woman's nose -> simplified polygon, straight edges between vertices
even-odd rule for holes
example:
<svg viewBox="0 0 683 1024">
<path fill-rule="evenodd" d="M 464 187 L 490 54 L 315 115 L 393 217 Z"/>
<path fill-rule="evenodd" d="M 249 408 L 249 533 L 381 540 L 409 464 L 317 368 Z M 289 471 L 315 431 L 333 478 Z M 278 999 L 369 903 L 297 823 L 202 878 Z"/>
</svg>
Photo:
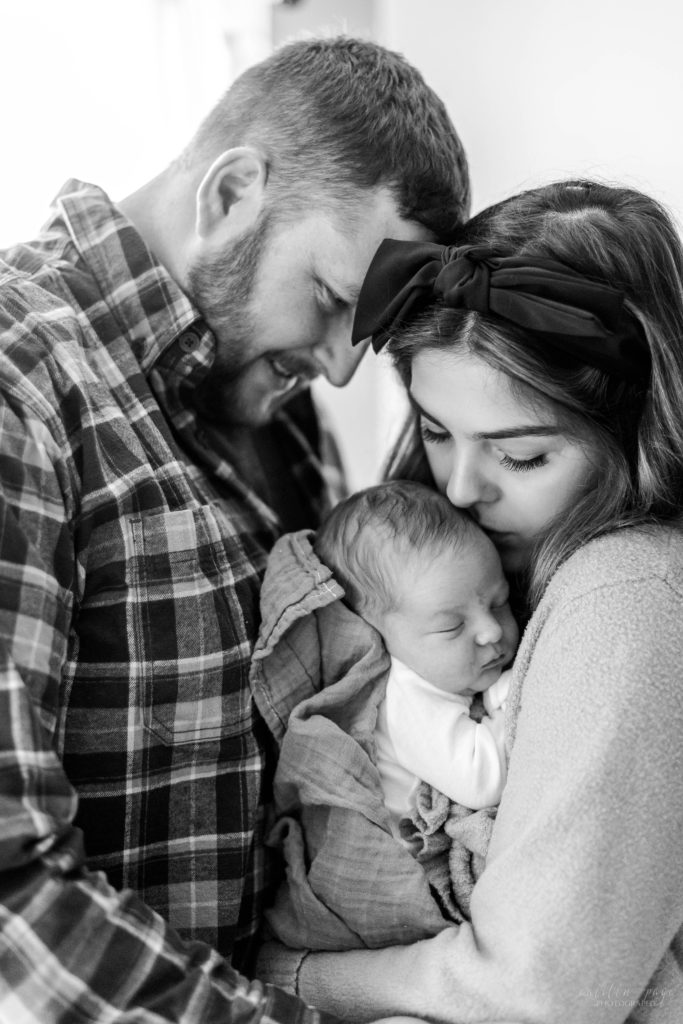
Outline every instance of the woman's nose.
<svg viewBox="0 0 683 1024">
<path fill-rule="evenodd" d="M 476 457 L 458 455 L 453 461 L 446 489 L 446 496 L 453 505 L 460 508 L 469 508 L 482 501 L 492 501 L 492 490 L 491 485 L 484 477 L 476 465 Z"/>
</svg>

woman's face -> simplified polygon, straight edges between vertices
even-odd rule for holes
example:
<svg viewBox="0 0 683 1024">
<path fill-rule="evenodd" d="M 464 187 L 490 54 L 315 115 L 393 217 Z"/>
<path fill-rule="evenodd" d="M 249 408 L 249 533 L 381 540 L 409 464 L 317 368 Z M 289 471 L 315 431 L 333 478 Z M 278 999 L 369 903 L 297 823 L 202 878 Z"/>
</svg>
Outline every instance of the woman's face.
<svg viewBox="0 0 683 1024">
<path fill-rule="evenodd" d="M 527 566 L 533 544 L 560 513 L 570 514 L 578 496 L 591 486 L 598 470 L 596 454 L 560 432 L 556 417 L 551 408 L 534 407 L 514 396 L 508 378 L 475 355 L 426 349 L 415 356 L 412 365 L 411 399 L 418 412 L 426 454 L 436 483 L 454 505 L 468 510 L 494 541 L 506 572 L 518 572 Z"/>
</svg>

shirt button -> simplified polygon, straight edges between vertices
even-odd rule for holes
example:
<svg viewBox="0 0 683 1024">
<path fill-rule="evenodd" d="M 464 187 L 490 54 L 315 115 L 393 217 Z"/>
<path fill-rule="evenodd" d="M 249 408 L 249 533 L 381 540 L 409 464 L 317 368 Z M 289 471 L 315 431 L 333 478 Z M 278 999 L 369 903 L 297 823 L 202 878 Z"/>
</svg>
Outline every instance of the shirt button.
<svg viewBox="0 0 683 1024">
<path fill-rule="evenodd" d="M 181 335 L 179 340 L 179 344 L 182 350 L 186 353 L 190 353 L 194 351 L 198 345 L 200 340 L 198 336 L 193 332 L 188 331 Z"/>
</svg>

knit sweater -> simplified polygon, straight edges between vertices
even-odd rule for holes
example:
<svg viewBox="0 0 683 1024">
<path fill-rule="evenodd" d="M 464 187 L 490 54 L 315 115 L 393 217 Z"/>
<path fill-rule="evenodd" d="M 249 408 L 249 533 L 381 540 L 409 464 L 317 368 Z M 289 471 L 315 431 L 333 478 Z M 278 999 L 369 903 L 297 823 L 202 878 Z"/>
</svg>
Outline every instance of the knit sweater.
<svg viewBox="0 0 683 1024">
<path fill-rule="evenodd" d="M 674 1024 L 683 1020 L 683 591 L 683 534 L 672 529 L 625 530 L 587 544 L 556 573 L 526 630 L 514 667 L 506 718 L 509 771 L 484 870 L 471 897 L 471 922 L 410 946 L 360 952 L 292 954 L 292 969 L 299 969 L 299 992 L 307 1001 L 352 1020 L 368 1020 L 399 1012 L 435 1021 L 543 1024 L 616 1024 L 623 1021 Z"/>
</svg>

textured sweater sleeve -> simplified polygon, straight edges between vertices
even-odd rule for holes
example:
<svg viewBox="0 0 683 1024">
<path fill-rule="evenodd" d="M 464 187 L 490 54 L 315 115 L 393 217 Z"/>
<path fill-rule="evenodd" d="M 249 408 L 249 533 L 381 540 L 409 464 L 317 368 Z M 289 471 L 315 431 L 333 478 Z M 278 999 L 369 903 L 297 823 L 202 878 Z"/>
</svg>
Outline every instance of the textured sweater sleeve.
<svg viewBox="0 0 683 1024">
<path fill-rule="evenodd" d="M 631 576 L 573 590 L 553 604 L 527 642 L 516 672 L 525 679 L 508 777 L 485 869 L 473 892 L 470 922 L 413 946 L 360 953 L 310 955 L 301 966 L 300 991 L 309 1001 L 362 1021 L 391 1012 L 412 1013 L 435 1021 L 616 1024 L 627 1019 L 674 1022 L 683 1019 L 683 987 L 672 945 L 683 921 L 683 747 L 683 701 L 679 682 L 683 659 L 683 603 L 679 581 L 641 568 Z M 610 577 L 591 565 L 592 579 Z"/>
</svg>

